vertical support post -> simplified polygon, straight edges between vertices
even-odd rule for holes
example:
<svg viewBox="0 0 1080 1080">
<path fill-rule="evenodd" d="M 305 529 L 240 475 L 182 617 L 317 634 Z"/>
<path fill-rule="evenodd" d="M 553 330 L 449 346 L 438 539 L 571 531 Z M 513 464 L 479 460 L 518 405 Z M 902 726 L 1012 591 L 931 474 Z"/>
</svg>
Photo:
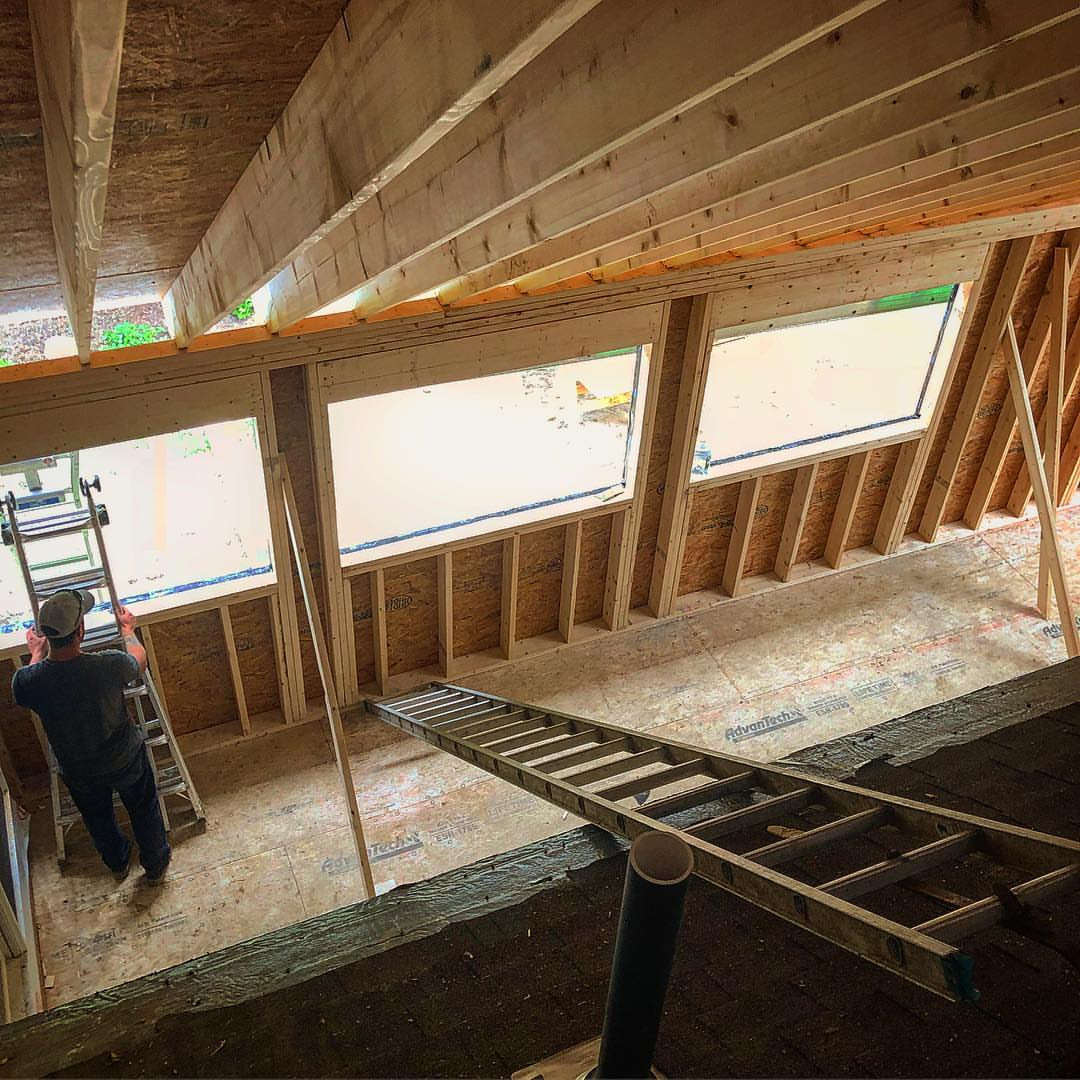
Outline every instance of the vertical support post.
<svg viewBox="0 0 1080 1080">
<path fill-rule="evenodd" d="M 576 604 L 582 530 L 582 523 L 580 519 L 568 524 L 565 528 L 559 619 L 559 631 L 563 641 L 570 642 L 572 638 Z"/>
<path fill-rule="evenodd" d="M 1080 642 L 1073 605 L 1069 594 L 1054 513 L 1054 502 L 1051 496 L 1036 437 L 1035 427 L 1023 372 L 1020 352 L 1011 318 L 1007 326 L 1008 349 L 1007 364 L 1010 387 L 1017 416 L 1026 459 L 1031 476 L 1043 535 L 1048 540 L 1049 568 L 1068 656 L 1073 657 L 1080 655 Z"/>
<path fill-rule="evenodd" d="M 448 550 L 439 554 L 437 558 L 437 599 L 438 621 L 438 648 L 440 668 L 446 677 L 450 678 L 454 663 L 453 624 L 453 574 L 452 551 Z"/>
<path fill-rule="evenodd" d="M 694 862 L 692 851 L 683 838 L 673 833 L 646 832 L 635 839 L 630 850 L 597 1067 L 592 1074 L 599 1078 L 650 1078 L 652 1062 L 683 912 L 686 890 Z"/>
<path fill-rule="evenodd" d="M 1048 384 L 1045 410 L 1046 424 L 1043 445 L 1043 460 L 1050 497 L 1050 511 L 1056 520 L 1059 481 L 1064 397 L 1066 331 L 1070 269 L 1068 249 L 1060 247 L 1055 249 L 1050 284 L 1050 346 L 1048 360 Z M 1051 556 L 1045 531 L 1040 539 L 1040 553 L 1037 589 L 1037 607 L 1044 618 L 1048 618 L 1050 611 L 1051 587 L 1049 569 Z"/>
<path fill-rule="evenodd" d="M 502 541 L 502 585 L 500 607 L 500 648 L 503 656 L 507 659 L 513 659 L 515 654 L 518 586 L 520 551 L 520 535 L 516 533 Z"/>
<path fill-rule="evenodd" d="M 726 594 L 733 597 L 737 595 L 743 576 L 743 571 L 753 526 L 753 520 L 761 490 L 762 480 L 760 476 L 745 479 L 740 483 L 737 507 L 722 574 L 722 588 Z"/>
<path fill-rule="evenodd" d="M 649 596 L 649 607 L 658 618 L 671 614 L 677 592 L 685 546 L 692 462 L 697 440 L 713 338 L 712 321 L 714 298 L 712 293 L 693 297 L 686 346 L 684 352 L 678 397 Z"/>
<path fill-rule="evenodd" d="M 270 616 L 275 656 L 275 669 L 278 680 L 278 690 L 282 719 L 286 724 L 293 720 L 292 712 L 293 706 L 291 692 L 289 685 L 282 630 L 279 597 L 276 593 L 267 597 Z"/>
<path fill-rule="evenodd" d="M 290 543 L 300 581 L 302 596 L 310 627 L 336 759 L 345 797 L 347 814 L 359 864 L 368 898 L 375 896 L 374 883 L 348 755 L 348 751 L 330 657 L 316 600 L 296 503 L 287 466 L 284 462 L 279 462 L 277 468 Z"/>
<path fill-rule="evenodd" d="M 246 736 L 251 735 L 251 724 L 238 659 L 232 623 L 228 605 L 221 605 L 219 610 L 225 642 L 233 690 L 242 732 Z"/>
<path fill-rule="evenodd" d="M 815 462 L 797 469 L 774 569 L 777 577 L 786 583 L 790 578 L 791 572 L 797 560 L 812 495 L 819 469 L 819 463 Z"/>
</svg>

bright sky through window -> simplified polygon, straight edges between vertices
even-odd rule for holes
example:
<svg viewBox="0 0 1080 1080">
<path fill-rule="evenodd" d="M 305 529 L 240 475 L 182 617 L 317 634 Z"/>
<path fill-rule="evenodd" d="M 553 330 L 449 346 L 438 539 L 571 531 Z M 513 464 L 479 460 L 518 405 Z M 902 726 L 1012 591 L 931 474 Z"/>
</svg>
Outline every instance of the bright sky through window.
<svg viewBox="0 0 1080 1080">
<path fill-rule="evenodd" d="M 632 484 L 630 471 L 640 398 L 634 389 L 645 385 L 649 348 L 641 347 L 508 373 L 343 401 L 329 406 L 339 540 L 346 562 L 356 562 L 375 549 L 382 555 L 447 539 L 447 531 L 462 535 L 561 513 L 620 494 Z"/>
<path fill-rule="evenodd" d="M 695 476 L 721 476 L 754 465 L 770 465 L 817 450 L 842 449 L 878 435 L 903 434 L 926 427 L 962 317 L 964 289 L 950 286 L 891 297 L 833 311 L 815 313 L 758 329 L 718 334 L 712 350 L 694 468 Z"/>
</svg>

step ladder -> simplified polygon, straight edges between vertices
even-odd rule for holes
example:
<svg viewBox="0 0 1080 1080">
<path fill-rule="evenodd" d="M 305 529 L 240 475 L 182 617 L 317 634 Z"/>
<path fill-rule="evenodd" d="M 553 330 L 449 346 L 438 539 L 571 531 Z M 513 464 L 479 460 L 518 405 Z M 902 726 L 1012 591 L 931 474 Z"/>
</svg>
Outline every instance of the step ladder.
<svg viewBox="0 0 1080 1080">
<path fill-rule="evenodd" d="M 368 701 L 368 710 L 389 723 L 613 833 L 631 840 L 649 830 L 676 832 L 692 847 L 697 875 L 904 978 L 952 1000 L 976 1000 L 969 959 L 955 943 L 1080 887 L 1080 843 L 697 747 L 443 683 L 428 687 L 381 701 Z M 973 901 L 938 888 L 938 896 L 960 902 L 941 914 L 909 926 L 893 918 L 897 886 L 928 890 L 921 897 L 905 896 L 922 904 L 933 887 L 915 876 L 963 872 L 965 883 L 992 881 L 993 894 Z"/>
<path fill-rule="evenodd" d="M 99 477 L 90 482 L 78 481 L 82 500 L 44 507 L 52 512 L 43 513 L 41 506 L 22 507 L 12 491 L 5 496 L 4 542 L 13 544 L 36 622 L 40 604 L 52 594 L 68 588 L 107 594 L 104 621 L 87 626 L 82 647 L 87 652 L 109 648 L 127 650 L 124 638 L 115 616 L 120 604 L 101 528 L 109 522 L 104 505 L 97 503 L 92 492 L 102 490 Z M 167 830 L 172 828 L 167 798 L 177 796 L 196 828 L 205 827 L 205 814 L 149 668 L 140 678 L 125 689 L 124 696 L 134 708 L 134 720 L 144 739 L 148 759 L 157 783 L 161 808 Z M 66 860 L 66 833 L 81 817 L 60 777 L 59 768 L 36 714 L 34 723 L 49 765 L 51 801 L 58 862 Z M 67 536 L 79 536 L 89 554 L 85 566 L 62 573 L 47 573 L 59 565 L 58 561 L 33 562 L 29 550 L 35 543 Z"/>
</svg>

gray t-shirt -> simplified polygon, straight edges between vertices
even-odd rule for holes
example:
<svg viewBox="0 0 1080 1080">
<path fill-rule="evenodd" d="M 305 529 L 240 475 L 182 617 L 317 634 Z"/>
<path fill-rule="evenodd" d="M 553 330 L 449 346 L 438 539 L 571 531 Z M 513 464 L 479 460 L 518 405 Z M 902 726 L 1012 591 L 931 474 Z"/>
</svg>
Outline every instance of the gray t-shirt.
<svg viewBox="0 0 1080 1080">
<path fill-rule="evenodd" d="M 107 780 L 130 766 L 143 746 L 141 735 L 131 721 L 123 697 L 124 688 L 141 675 L 138 662 L 127 653 L 117 650 L 104 650 L 94 653 L 83 653 L 67 661 L 43 660 L 17 670 L 12 681 L 14 701 L 38 714 L 63 776 L 72 783 Z"/>
</svg>

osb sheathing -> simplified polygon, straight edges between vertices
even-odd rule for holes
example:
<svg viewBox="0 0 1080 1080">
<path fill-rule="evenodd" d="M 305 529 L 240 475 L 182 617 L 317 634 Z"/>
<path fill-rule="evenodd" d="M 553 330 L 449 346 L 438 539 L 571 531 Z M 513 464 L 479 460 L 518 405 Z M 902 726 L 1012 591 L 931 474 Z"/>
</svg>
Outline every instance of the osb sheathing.
<svg viewBox="0 0 1080 1080">
<path fill-rule="evenodd" d="M 351 611 L 353 626 L 358 685 L 364 686 L 375 681 L 374 624 L 372 603 L 371 574 L 362 574 L 350 578 L 352 607 Z"/>
<path fill-rule="evenodd" d="M 272 624 L 269 599 L 263 598 L 230 605 L 229 609 L 245 701 L 250 716 L 280 708 L 279 685 L 276 673 Z"/>
<path fill-rule="evenodd" d="M 863 547 L 871 544 L 902 445 L 897 445 L 878 448 L 871 453 L 864 482 L 856 508 L 845 550 Z"/>
<path fill-rule="evenodd" d="M 45 771 L 45 760 L 38 741 L 30 711 L 14 705 L 11 689 L 11 682 L 16 666 L 10 661 L 0 661 L 0 714 L 2 726 L 2 735 L 19 776 L 26 777 Z"/>
<path fill-rule="evenodd" d="M 502 577 L 502 541 L 497 541 L 474 548 L 455 551 L 453 557 L 453 653 L 458 657 L 498 646 L 500 642 Z"/>
<path fill-rule="evenodd" d="M 438 660 L 438 616 L 436 559 L 428 558 L 404 565 L 388 568 L 385 572 L 386 615 L 389 674 L 394 675 L 435 664 Z"/>
<path fill-rule="evenodd" d="M 823 557 L 828 536 L 846 471 L 848 458 L 844 457 L 821 463 L 808 505 L 807 515 L 796 561 L 809 561 Z"/>
<path fill-rule="evenodd" d="M 688 520 L 688 528 L 678 589 L 679 595 L 719 586 L 730 540 L 738 497 L 739 483 L 729 485 L 692 489 Z"/>
<path fill-rule="evenodd" d="M 742 570 L 745 575 L 765 573 L 774 567 L 794 483 L 795 471 L 790 470 L 763 478 L 753 516 L 748 547 Z"/>
<path fill-rule="evenodd" d="M 583 524 L 581 540 L 574 622 L 585 623 L 600 618 L 602 614 L 611 532 L 612 519 L 610 515 L 586 520 Z"/>
<path fill-rule="evenodd" d="M 550 529 L 523 535 L 520 539 L 516 631 L 519 640 L 557 630 L 561 595 L 565 537 L 564 526 Z"/>
<path fill-rule="evenodd" d="M 159 682 L 175 732 L 181 734 L 237 720 L 238 712 L 226 657 L 224 631 L 218 610 L 207 610 L 154 626 L 153 638 L 158 664 Z"/>
<path fill-rule="evenodd" d="M 644 479 L 645 490 L 635 548 L 630 608 L 642 607 L 648 603 L 656 541 L 658 536 L 668 460 L 678 398 L 682 364 L 686 344 L 692 300 L 686 298 L 672 301 L 670 306 L 654 422 L 653 442 Z"/>
</svg>

